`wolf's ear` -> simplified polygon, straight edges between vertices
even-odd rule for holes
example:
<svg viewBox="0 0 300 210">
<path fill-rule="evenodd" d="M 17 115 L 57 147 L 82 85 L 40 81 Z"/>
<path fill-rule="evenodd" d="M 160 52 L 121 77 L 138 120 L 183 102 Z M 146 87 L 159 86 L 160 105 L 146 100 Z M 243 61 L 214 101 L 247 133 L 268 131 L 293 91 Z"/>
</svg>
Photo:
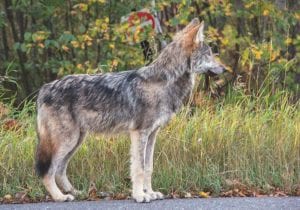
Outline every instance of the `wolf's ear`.
<svg viewBox="0 0 300 210">
<path fill-rule="evenodd" d="M 198 18 L 196 18 L 192 19 L 192 21 L 182 30 L 188 30 L 200 24 L 200 22 Z"/>
<path fill-rule="evenodd" d="M 194 18 L 187 26 L 176 34 L 173 39 L 174 40 L 181 38 L 184 34 L 188 33 L 190 30 L 194 28 L 200 24 L 200 22 L 198 18 Z"/>
<path fill-rule="evenodd" d="M 200 25 L 194 41 L 197 45 L 198 44 L 204 41 L 204 21 L 202 21 Z"/>
</svg>

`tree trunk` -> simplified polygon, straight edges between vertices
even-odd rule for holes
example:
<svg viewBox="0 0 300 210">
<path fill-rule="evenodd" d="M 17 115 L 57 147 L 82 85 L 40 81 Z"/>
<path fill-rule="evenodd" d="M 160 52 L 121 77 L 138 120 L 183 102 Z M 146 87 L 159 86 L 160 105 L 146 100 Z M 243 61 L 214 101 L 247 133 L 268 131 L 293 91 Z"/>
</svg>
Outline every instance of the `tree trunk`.
<svg viewBox="0 0 300 210">
<path fill-rule="evenodd" d="M 17 32 L 14 20 L 14 17 L 11 8 L 12 4 L 11 0 L 4 0 L 5 4 L 4 2 L 5 11 L 9 22 L 10 23 L 14 41 L 15 43 L 20 42 L 20 39 Z M 17 54 L 19 59 L 19 63 L 21 70 L 22 74 L 21 78 L 22 76 L 21 82 L 23 83 L 24 87 L 24 91 L 25 95 L 27 95 L 31 93 L 31 91 L 28 79 L 28 74 L 25 67 L 24 62 L 24 58 L 20 49 L 17 49 Z"/>
<path fill-rule="evenodd" d="M 295 25 L 291 25 L 290 30 L 290 37 L 294 40 L 296 40 L 297 35 L 299 35 L 300 33 L 300 23 L 298 20 L 297 23 Z M 300 10 L 300 1 L 298 0 L 288 0 L 288 8 L 290 12 L 295 12 Z M 288 55 L 289 53 L 288 59 L 292 59 L 295 58 L 296 54 L 297 53 L 295 44 L 292 44 L 288 46 Z"/>
<path fill-rule="evenodd" d="M 9 49 L 7 41 L 7 35 L 5 27 L 3 27 L 2 30 L 2 40 L 4 51 L 5 60 L 9 60 Z"/>
</svg>

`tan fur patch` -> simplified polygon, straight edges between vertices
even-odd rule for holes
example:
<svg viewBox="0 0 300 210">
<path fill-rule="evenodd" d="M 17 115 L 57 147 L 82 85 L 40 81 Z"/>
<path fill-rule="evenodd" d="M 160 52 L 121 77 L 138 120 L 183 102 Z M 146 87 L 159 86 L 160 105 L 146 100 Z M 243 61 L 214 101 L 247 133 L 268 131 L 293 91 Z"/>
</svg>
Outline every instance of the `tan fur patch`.
<svg viewBox="0 0 300 210">
<path fill-rule="evenodd" d="M 42 107 L 43 111 L 38 114 L 37 119 L 39 140 L 39 144 L 37 152 L 37 155 L 40 155 L 39 159 L 43 160 L 47 158 L 47 155 L 50 156 L 51 157 L 53 153 L 55 153 L 57 149 L 58 145 L 55 143 L 51 137 L 51 131 L 49 131 L 49 120 L 48 122 L 45 120 L 50 118 L 47 115 L 48 112 L 49 114 L 49 108 L 45 106 Z M 42 155 L 44 154 L 48 154 L 46 155 Z"/>
<path fill-rule="evenodd" d="M 52 155 L 56 153 L 58 144 L 57 146 L 53 141 L 52 141 L 50 136 L 44 135 L 40 135 L 40 141 L 38 146 L 37 155 L 40 160 L 44 161 L 48 160 L 46 159 L 53 156 Z"/>
<path fill-rule="evenodd" d="M 173 38 L 173 40 L 179 40 L 184 34 L 188 32 L 193 28 L 199 25 L 200 23 L 199 19 L 197 18 L 195 19 L 194 19 L 183 29 L 176 34 Z"/>
<path fill-rule="evenodd" d="M 59 146 L 58 143 L 60 142 L 55 141 L 51 135 L 51 131 L 49 131 L 49 122 L 45 122 L 45 115 L 41 114 L 40 113 L 40 117 L 38 114 L 38 120 L 37 118 L 38 124 L 38 128 L 37 130 L 39 138 L 39 142 L 36 155 L 37 155 L 37 159 L 41 161 L 42 162 L 46 162 L 52 159 L 53 153 L 54 155 L 57 151 Z"/>
<path fill-rule="evenodd" d="M 196 26 L 195 26 L 183 35 L 181 39 L 180 40 L 181 43 L 183 48 L 188 55 L 190 55 L 193 51 L 193 50 L 199 45 L 195 43 L 195 38 L 199 29 L 200 25 L 200 24 Z"/>
</svg>

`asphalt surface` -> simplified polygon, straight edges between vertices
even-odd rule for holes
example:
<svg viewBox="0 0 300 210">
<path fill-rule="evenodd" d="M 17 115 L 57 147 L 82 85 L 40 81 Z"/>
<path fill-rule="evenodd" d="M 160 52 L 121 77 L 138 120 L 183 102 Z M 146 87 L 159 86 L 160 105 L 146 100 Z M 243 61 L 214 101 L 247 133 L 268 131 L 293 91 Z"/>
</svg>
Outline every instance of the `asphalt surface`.
<svg viewBox="0 0 300 210">
<path fill-rule="evenodd" d="M 220 209 L 224 210 L 228 209 L 232 210 L 233 209 L 262 209 L 271 210 L 275 209 L 292 210 L 300 210 L 300 197 L 282 197 L 278 198 L 270 197 L 263 198 L 223 198 L 193 199 L 169 199 L 154 201 L 150 203 L 143 203 L 139 204 L 131 200 L 113 201 L 92 201 L 70 202 L 58 203 L 50 202 L 46 203 L 24 204 L 10 204 L 0 205 L 1 210 L 10 210 L 14 209 L 21 210 L 55 209 L 56 210 L 62 209 L 67 210 L 78 210 L 103 209 L 107 210 L 112 209 L 119 209 L 138 210 L 149 209 L 153 210 L 166 209 L 178 210 L 187 209 L 197 209 L 201 210 L 212 209 Z"/>
</svg>

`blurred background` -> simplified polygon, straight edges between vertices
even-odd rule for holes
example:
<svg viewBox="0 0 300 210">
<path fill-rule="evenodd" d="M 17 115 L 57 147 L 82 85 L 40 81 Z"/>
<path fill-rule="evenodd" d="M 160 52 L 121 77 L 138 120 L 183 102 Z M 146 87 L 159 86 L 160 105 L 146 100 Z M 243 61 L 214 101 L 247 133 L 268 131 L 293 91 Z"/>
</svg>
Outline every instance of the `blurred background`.
<svg viewBox="0 0 300 210">
<path fill-rule="evenodd" d="M 192 18 L 197 17 L 205 21 L 207 41 L 225 64 L 230 67 L 231 73 L 217 78 L 201 77 L 198 90 L 214 96 L 221 96 L 230 88 L 255 96 L 263 94 L 273 94 L 278 90 L 288 92 L 294 102 L 299 98 L 300 72 L 299 62 L 300 36 L 300 1 L 296 0 L 188 0 L 158 0 L 154 1 L 136 0 L 87 0 L 83 1 L 71 0 L 2 0 L 0 4 L 0 96 L 3 101 L 12 101 L 17 105 L 25 99 L 30 99 L 35 96 L 38 89 L 43 84 L 68 74 L 87 73 L 98 73 L 127 70 L 141 67 L 155 58 L 163 46 L 161 43 L 167 43 L 171 41 L 174 34 L 188 23 Z M 153 29 L 151 24 L 142 24 L 145 20 L 141 17 L 134 18 L 130 17 L 136 15 L 132 11 L 146 11 L 159 22 Z M 150 58 L 145 59 L 142 46 L 145 39 L 150 47 Z M 161 33 L 156 29 L 157 25 L 161 26 Z"/>
</svg>

